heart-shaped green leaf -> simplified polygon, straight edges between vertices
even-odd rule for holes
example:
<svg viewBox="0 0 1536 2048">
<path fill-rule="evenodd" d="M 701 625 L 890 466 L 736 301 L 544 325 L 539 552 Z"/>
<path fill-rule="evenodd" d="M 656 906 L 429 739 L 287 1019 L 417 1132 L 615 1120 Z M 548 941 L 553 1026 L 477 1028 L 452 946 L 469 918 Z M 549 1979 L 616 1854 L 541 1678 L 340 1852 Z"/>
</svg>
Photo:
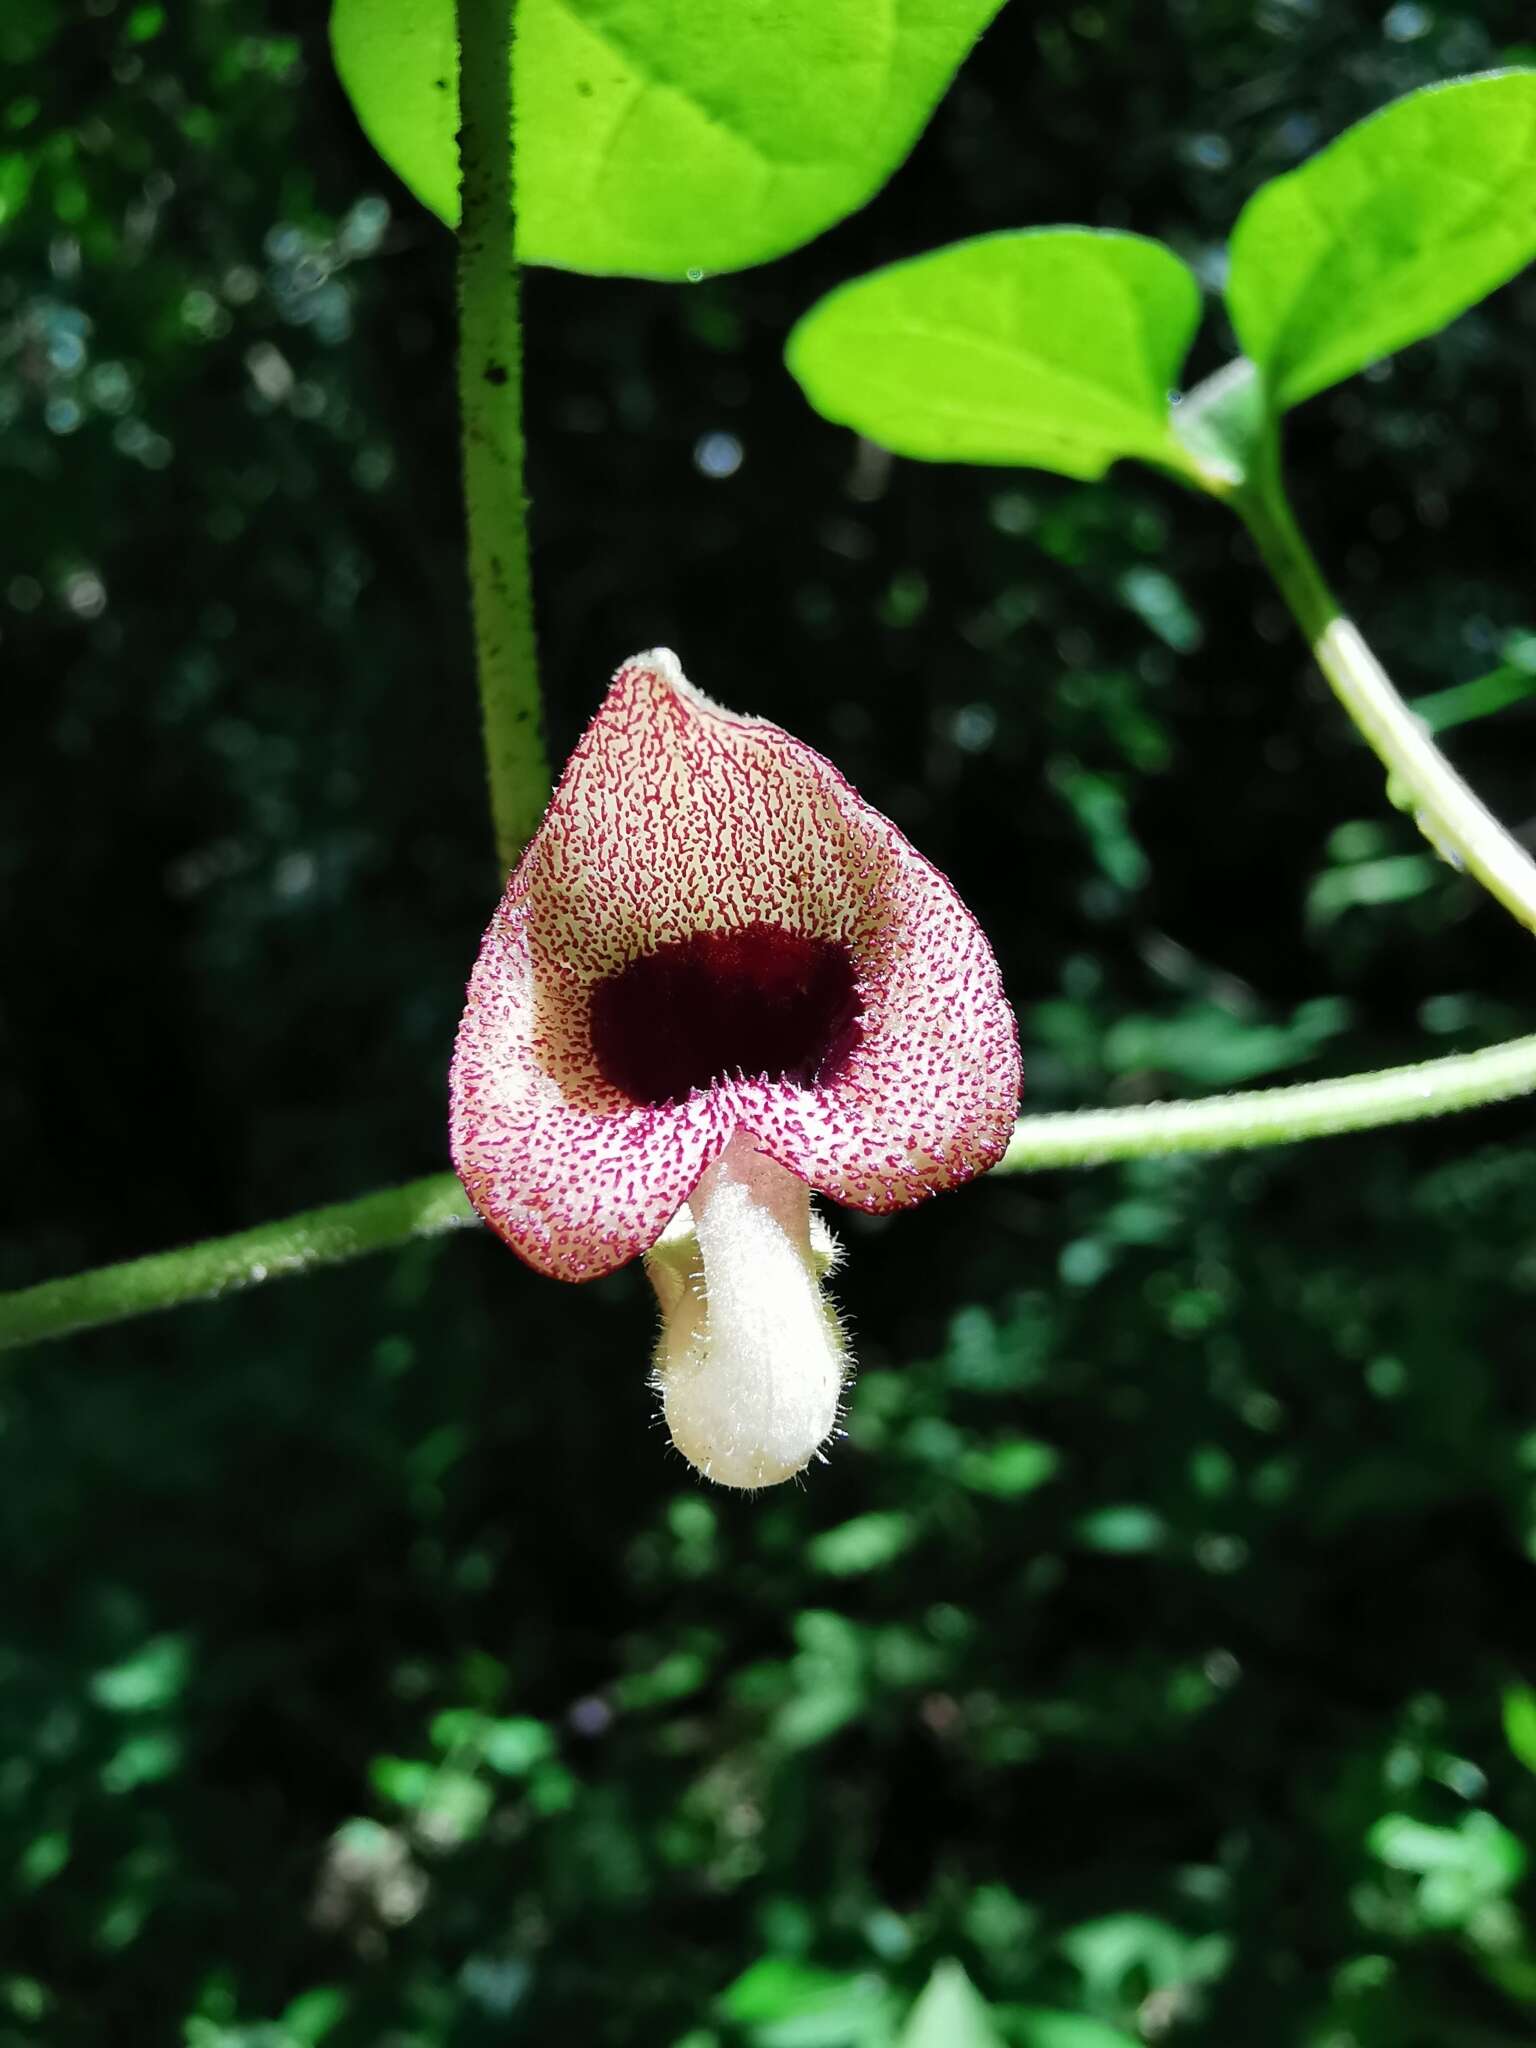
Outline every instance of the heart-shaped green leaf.
<svg viewBox="0 0 1536 2048">
<path fill-rule="evenodd" d="M 1244 208 L 1233 232 L 1227 298 L 1241 345 L 1264 373 L 1271 406 L 1283 410 L 1444 325 L 1536 258 L 1536 70 L 1509 70 L 1413 91 L 1352 128 L 1297 169 L 1261 187 Z"/>
<path fill-rule="evenodd" d="M 998 0 L 749 0 L 518 0 L 513 89 L 518 121 L 518 252 L 523 260 L 577 271 L 674 279 L 761 263 L 805 242 L 866 202 L 905 157 Z M 365 131 L 386 161 L 425 204 L 452 225 L 458 215 L 456 42 L 453 0 L 336 0 L 330 28 L 337 69 Z"/>
<path fill-rule="evenodd" d="M 1134 235 L 1065 227 L 987 235 L 878 271 L 833 291 L 797 323 L 787 347 L 788 365 L 816 410 L 901 454 L 934 460 L 1037 466 L 1082 479 L 1098 478 L 1116 459 L 1134 455 L 1197 478 L 1196 461 L 1171 431 L 1168 401 L 1199 317 L 1200 291 L 1190 270 L 1164 245 Z"/>
</svg>

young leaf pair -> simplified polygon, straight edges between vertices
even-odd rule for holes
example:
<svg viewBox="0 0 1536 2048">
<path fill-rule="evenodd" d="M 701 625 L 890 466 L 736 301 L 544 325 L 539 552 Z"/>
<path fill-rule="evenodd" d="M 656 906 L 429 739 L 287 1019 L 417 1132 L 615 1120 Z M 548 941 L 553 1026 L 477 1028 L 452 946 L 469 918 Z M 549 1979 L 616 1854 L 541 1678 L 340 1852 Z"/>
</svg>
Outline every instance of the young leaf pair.
<svg viewBox="0 0 1536 2048">
<path fill-rule="evenodd" d="M 1363 120 L 1295 170 L 1260 187 L 1240 213 L 1232 237 L 1224 296 L 1249 372 L 1223 373 L 1181 405 L 1175 389 L 1201 313 L 1201 289 L 1191 269 L 1165 244 L 1133 234 L 1061 226 L 986 235 L 892 266 L 836 289 L 801 320 L 789 339 L 787 363 L 817 410 L 899 453 L 924 459 L 1032 466 L 1093 480 L 1120 458 L 1136 457 L 1221 496 L 1245 480 L 1281 412 L 1443 326 L 1536 258 L 1536 70 L 1512 69 L 1419 89 Z"/>
</svg>

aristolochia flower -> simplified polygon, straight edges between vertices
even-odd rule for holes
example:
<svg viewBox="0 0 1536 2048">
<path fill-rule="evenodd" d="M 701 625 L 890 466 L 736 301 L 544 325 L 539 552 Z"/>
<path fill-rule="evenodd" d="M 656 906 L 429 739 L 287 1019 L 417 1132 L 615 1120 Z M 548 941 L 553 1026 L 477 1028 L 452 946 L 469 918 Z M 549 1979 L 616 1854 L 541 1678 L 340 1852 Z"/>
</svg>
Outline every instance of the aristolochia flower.
<svg viewBox="0 0 1536 2048">
<path fill-rule="evenodd" d="M 469 988 L 450 1080 L 453 1160 L 475 1209 L 530 1266 L 566 1281 L 597 1277 L 645 1251 L 664 1320 L 654 1370 L 673 1442 L 706 1477 L 740 1488 L 772 1484 L 802 1470 L 836 1428 L 847 1365 L 840 1327 L 818 1284 L 836 1255 L 809 1193 L 875 1213 L 904 1207 L 995 1165 L 1010 1137 L 1021 1078 L 1015 1028 L 988 943 L 949 883 L 818 754 L 770 722 L 725 712 L 688 684 L 673 654 L 660 649 L 623 667 L 579 744 L 485 936 Z"/>
</svg>

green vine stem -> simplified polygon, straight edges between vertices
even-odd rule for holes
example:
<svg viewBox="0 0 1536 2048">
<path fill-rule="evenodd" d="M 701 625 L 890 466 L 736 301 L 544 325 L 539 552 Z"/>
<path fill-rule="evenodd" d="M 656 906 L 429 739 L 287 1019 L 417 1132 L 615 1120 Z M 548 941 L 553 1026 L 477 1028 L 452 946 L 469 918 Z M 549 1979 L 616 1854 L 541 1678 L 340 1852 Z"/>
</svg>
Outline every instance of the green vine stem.
<svg viewBox="0 0 1536 2048">
<path fill-rule="evenodd" d="M 1383 1126 L 1536 1093 L 1536 1035 L 1475 1052 L 1367 1074 L 1186 1102 L 1037 1115 L 1021 1118 L 999 1173 L 1087 1166 L 1141 1157 L 1247 1149 Z M 157 1310 L 209 1298 L 463 1227 L 476 1221 L 454 1174 L 444 1173 L 226 1237 L 0 1295 L 0 1351 Z"/>
<path fill-rule="evenodd" d="M 542 740 L 525 488 L 519 279 L 513 253 L 514 183 L 511 76 L 514 0 L 458 0 L 460 79 L 459 375 L 468 548 L 478 678 L 494 835 L 501 869 L 508 872 L 539 823 L 548 796 L 549 772 Z"/>
<path fill-rule="evenodd" d="M 1231 492 L 1229 499 L 1244 521 L 1336 696 L 1388 772 L 1390 796 L 1412 811 L 1421 829 L 1444 858 L 1474 875 L 1523 926 L 1536 932 L 1536 863 L 1485 806 L 1438 749 L 1425 722 L 1409 709 L 1353 622 L 1341 612 L 1293 518 L 1279 475 L 1278 457 L 1272 448 L 1264 472 Z"/>
<path fill-rule="evenodd" d="M 442 1234 L 477 1222 L 455 1175 L 442 1173 L 339 1204 L 312 1210 L 227 1237 L 141 1258 L 0 1295 L 0 1351 L 158 1310 L 221 1296 L 279 1278 L 342 1262 L 416 1238 Z"/>
<path fill-rule="evenodd" d="M 1006 1172 L 1089 1165 L 1140 1157 L 1255 1148 L 1373 1128 L 1476 1107 L 1536 1092 L 1536 1035 L 1470 1053 L 1325 1081 L 1236 1093 L 1207 1099 L 1023 1117 L 997 1171 Z"/>
</svg>

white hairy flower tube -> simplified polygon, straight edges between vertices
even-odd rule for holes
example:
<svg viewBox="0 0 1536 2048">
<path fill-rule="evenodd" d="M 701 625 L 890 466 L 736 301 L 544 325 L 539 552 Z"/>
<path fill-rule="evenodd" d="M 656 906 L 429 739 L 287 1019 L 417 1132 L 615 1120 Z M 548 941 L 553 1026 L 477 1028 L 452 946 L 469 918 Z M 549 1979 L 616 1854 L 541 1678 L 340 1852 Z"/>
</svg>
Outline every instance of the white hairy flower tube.
<svg viewBox="0 0 1536 2048">
<path fill-rule="evenodd" d="M 837 1428 L 847 1355 L 838 1319 L 818 1284 L 835 1260 L 834 1240 L 812 1213 L 807 1185 L 760 1151 L 748 1134 L 739 1132 L 646 1260 L 664 1318 L 653 1371 L 672 1443 L 703 1476 L 723 1486 L 751 1490 L 782 1482 L 805 1468 Z"/>
</svg>

